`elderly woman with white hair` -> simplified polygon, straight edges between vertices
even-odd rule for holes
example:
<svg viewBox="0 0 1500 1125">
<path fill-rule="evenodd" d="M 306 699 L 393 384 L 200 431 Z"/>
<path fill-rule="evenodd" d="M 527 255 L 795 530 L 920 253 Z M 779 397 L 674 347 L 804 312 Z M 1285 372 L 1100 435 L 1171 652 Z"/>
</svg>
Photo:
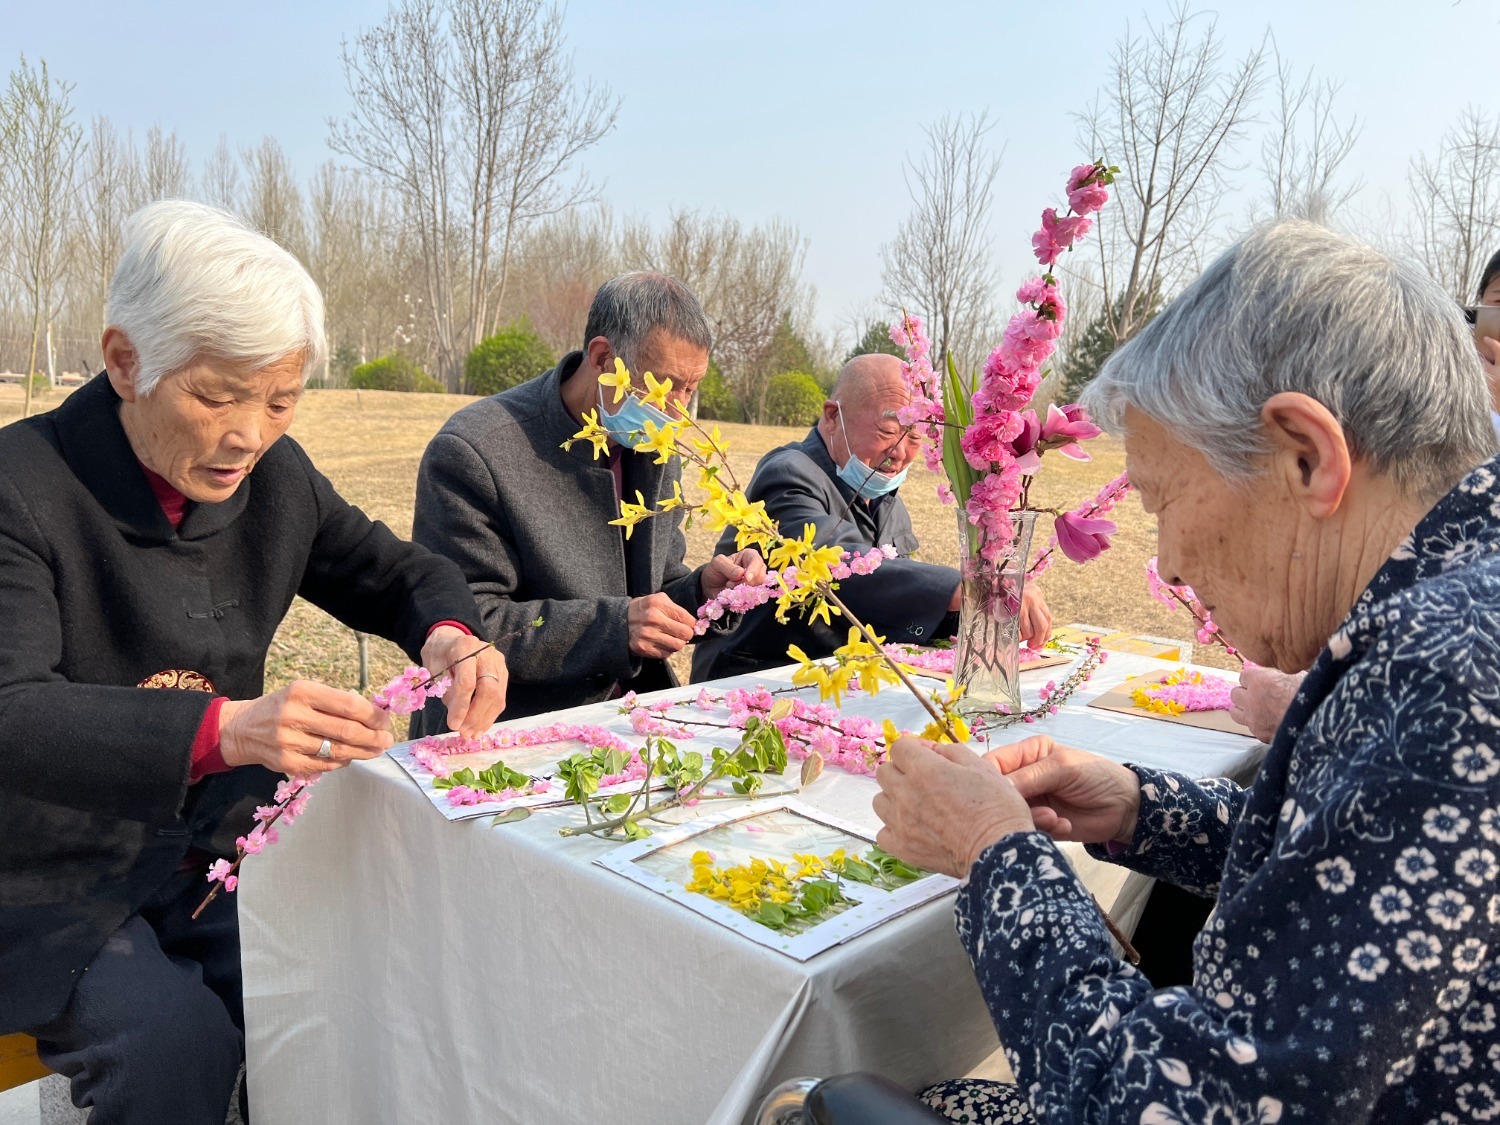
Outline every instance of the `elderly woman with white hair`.
<svg viewBox="0 0 1500 1125">
<path fill-rule="evenodd" d="M 262 683 L 268 646 L 295 595 L 304 597 L 352 627 L 388 637 L 431 668 L 443 669 L 480 649 L 481 618 L 455 565 L 395 536 L 342 499 L 287 433 L 308 373 L 321 368 L 326 347 L 321 295 L 294 257 L 227 214 L 196 204 L 163 201 L 134 215 L 109 295 L 102 347 L 106 371 L 51 412 L 0 429 L 0 938 L 0 1031 L 34 1034 L 42 1060 L 71 1079 L 73 1098 L 96 1123 L 222 1123 L 241 1063 L 243 1024 L 237 919 L 233 896 L 221 896 L 193 922 L 211 860 L 232 857 L 257 805 L 270 803 L 280 775 L 315 776 L 381 753 L 392 744 L 388 714 L 354 693 L 303 680 L 267 695 Z M 490 724 L 503 706 L 506 675 L 500 656 L 488 648 L 458 665 L 448 701 L 449 723 L 473 734 Z M 337 949 L 315 949 L 307 957 L 337 957 Z"/>
<path fill-rule="evenodd" d="M 903 739 L 879 773 L 880 844 L 905 859 L 967 878 L 957 904 L 958 926 L 1020 1087 L 945 1083 L 928 1100 L 956 1120 L 1135 1122 L 1447 1122 L 1500 1119 L 1500 883 L 1500 471 L 1483 378 L 1458 309 L 1421 271 L 1316 225 L 1289 222 L 1260 229 L 1232 248 L 1105 366 L 1084 397 L 1097 419 L 1124 436 L 1130 479 L 1157 522 L 1163 579 L 1191 584 L 1246 657 L 1287 671 L 1311 667 L 1251 788 L 1117 763 L 1037 736 L 979 757 L 964 748 Z M 1217 899 L 1216 911 L 1195 944 L 1192 986 L 1161 990 L 1116 956 L 1098 912 L 1053 840 L 1085 841 L 1097 855 Z"/>
</svg>

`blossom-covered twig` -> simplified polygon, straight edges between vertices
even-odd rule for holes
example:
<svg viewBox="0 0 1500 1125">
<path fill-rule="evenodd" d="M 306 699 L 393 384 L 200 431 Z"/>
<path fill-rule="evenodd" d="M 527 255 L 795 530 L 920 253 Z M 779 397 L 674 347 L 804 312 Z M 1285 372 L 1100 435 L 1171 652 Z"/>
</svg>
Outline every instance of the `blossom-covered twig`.
<svg viewBox="0 0 1500 1125">
<path fill-rule="evenodd" d="M 190 916 L 195 920 L 220 892 L 233 893 L 238 885 L 240 868 L 247 855 L 256 854 L 279 840 L 278 822 L 287 827 L 305 809 L 316 775 L 306 777 L 293 777 L 279 783 L 272 805 L 258 807 L 253 815 L 255 825 L 248 834 L 237 839 L 237 853 L 233 861 L 221 858 L 211 864 L 206 877 L 212 888 Z M 451 685 L 451 668 L 492 646 L 487 643 L 435 675 L 418 666 L 409 666 L 389 683 L 372 694 L 371 701 L 391 714 L 410 714 L 421 708 L 428 698 L 441 698 Z"/>
<path fill-rule="evenodd" d="M 1038 578 L 1050 567 L 1055 551 L 1060 547 L 1072 561 L 1083 562 L 1093 557 L 1109 545 L 1108 536 L 1114 534 L 1115 524 L 1110 520 L 1108 529 L 1099 528 L 1090 521 L 1099 520 L 1110 512 L 1132 490 L 1126 473 L 1122 473 L 1103 487 L 1092 500 L 1068 513 L 1058 517 L 1054 533 L 1044 550 L 1038 554 L 1028 571 L 1028 578 Z M 1070 524 L 1066 533 L 1062 530 L 1065 523 Z M 1094 549 L 1092 554 L 1087 553 L 1091 545 Z"/>
<path fill-rule="evenodd" d="M 1171 585 L 1160 577 L 1157 566 L 1157 557 L 1153 556 L 1146 564 L 1148 590 L 1154 598 L 1171 610 L 1180 605 L 1185 608 L 1198 624 L 1195 636 L 1200 643 L 1219 645 L 1243 666 L 1245 662 L 1244 658 L 1223 635 L 1210 613 L 1189 585 Z"/>
</svg>

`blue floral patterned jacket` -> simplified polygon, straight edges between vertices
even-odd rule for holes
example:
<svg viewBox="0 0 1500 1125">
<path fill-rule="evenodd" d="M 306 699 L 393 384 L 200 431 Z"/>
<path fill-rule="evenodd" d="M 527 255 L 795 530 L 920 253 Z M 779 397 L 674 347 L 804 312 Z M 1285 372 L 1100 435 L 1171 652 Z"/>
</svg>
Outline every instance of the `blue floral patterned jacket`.
<svg viewBox="0 0 1500 1125">
<path fill-rule="evenodd" d="M 1038 1116 L 1049 1122 L 1142 1122 L 1500 1122 L 1500 965 L 1493 957 L 1500 921 L 1500 458 L 1477 469 L 1434 507 L 1373 579 L 1308 675 L 1272 744 L 1260 777 L 1249 789 L 1141 768 L 1142 806 L 1135 840 L 1116 863 L 1217 897 L 1217 912 L 1194 945 L 1194 985 L 1160 991 L 1115 956 L 1095 906 L 1054 844 L 1040 832 L 1009 835 L 983 853 L 957 903 L 958 926 L 1013 1067 Z"/>
</svg>

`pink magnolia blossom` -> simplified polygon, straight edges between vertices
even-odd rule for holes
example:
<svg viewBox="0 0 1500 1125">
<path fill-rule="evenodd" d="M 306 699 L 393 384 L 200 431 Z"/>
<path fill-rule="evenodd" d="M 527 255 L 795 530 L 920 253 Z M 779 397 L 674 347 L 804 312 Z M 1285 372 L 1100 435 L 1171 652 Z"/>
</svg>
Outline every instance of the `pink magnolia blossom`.
<svg viewBox="0 0 1500 1125">
<path fill-rule="evenodd" d="M 1021 473 L 1029 475 L 1038 471 L 1041 465 L 1040 454 L 1036 447 L 1043 436 L 1043 429 L 1034 410 L 1027 410 L 1020 413 L 1021 430 L 1013 440 L 1011 444 L 1016 466 Z"/>
<path fill-rule="evenodd" d="M 1082 406 L 1071 405 L 1060 408 L 1052 404 L 1048 409 L 1048 415 L 1041 431 L 1041 440 L 1049 442 L 1062 442 L 1057 447 L 1058 451 L 1068 457 L 1082 461 L 1091 460 L 1091 456 L 1076 443 L 1098 437 L 1103 431 L 1089 420 L 1086 410 Z"/>
<path fill-rule="evenodd" d="M 1055 525 L 1059 547 L 1068 558 L 1079 563 L 1090 561 L 1110 546 L 1110 537 L 1118 528 L 1113 521 L 1079 516 L 1070 512 L 1058 516 Z"/>
<path fill-rule="evenodd" d="M 1092 501 L 1076 509 L 1073 513 L 1078 516 L 1102 517 L 1112 511 L 1118 502 L 1131 491 L 1128 474 L 1123 473 L 1102 488 Z M 1030 577 L 1038 577 L 1050 567 L 1058 545 L 1058 538 L 1054 531 L 1047 547 L 1043 550 L 1029 571 Z"/>
</svg>

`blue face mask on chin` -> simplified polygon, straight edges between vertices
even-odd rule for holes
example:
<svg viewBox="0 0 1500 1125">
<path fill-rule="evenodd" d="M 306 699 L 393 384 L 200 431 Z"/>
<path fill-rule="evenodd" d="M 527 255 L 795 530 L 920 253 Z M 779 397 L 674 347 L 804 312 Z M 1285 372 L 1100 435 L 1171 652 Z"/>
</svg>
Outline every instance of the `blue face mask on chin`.
<svg viewBox="0 0 1500 1125">
<path fill-rule="evenodd" d="M 600 424 L 618 444 L 633 449 L 647 441 L 646 423 L 651 421 L 658 430 L 673 420 L 660 409 L 643 402 L 632 391 L 616 412 L 610 413 L 605 406 L 603 392 L 601 388 L 599 411 Z"/>
<path fill-rule="evenodd" d="M 895 474 L 887 474 L 874 470 L 857 457 L 850 447 L 848 459 L 838 472 L 839 479 L 853 489 L 857 496 L 869 500 L 877 499 L 897 490 L 907 477 L 907 469 Z M 839 420 L 847 449 L 848 439 L 843 416 L 843 406 L 839 403 Z"/>
</svg>

